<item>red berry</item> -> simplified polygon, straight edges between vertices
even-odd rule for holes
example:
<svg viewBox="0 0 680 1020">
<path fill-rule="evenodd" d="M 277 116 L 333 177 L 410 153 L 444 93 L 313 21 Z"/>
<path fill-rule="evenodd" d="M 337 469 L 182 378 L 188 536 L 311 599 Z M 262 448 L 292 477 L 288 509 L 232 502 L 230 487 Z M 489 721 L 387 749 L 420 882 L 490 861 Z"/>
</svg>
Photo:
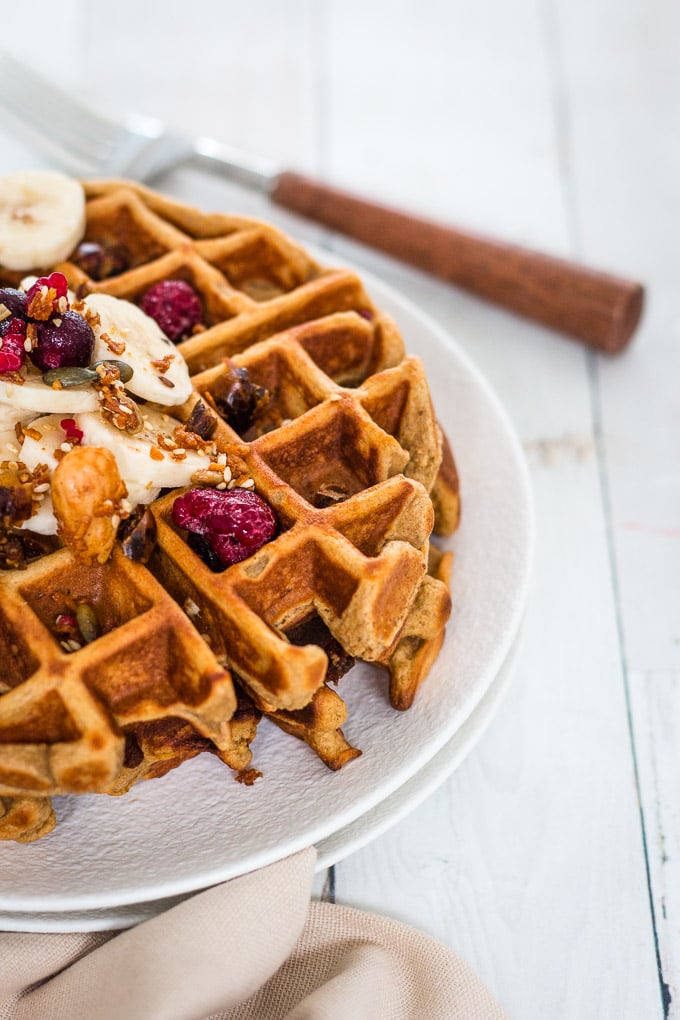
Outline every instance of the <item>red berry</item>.
<svg viewBox="0 0 680 1020">
<path fill-rule="evenodd" d="M 28 289 L 26 296 L 28 317 L 38 321 L 46 321 L 54 315 L 62 315 L 69 309 L 68 294 L 68 283 L 66 277 L 61 273 L 55 272 L 46 277 L 41 277 Z"/>
<path fill-rule="evenodd" d="M 46 285 L 56 291 L 57 297 L 68 297 L 68 282 L 65 276 L 59 272 L 53 272 L 47 277 L 39 278 L 33 286 L 36 287 Z M 33 289 L 30 288 L 28 294 Z"/>
<path fill-rule="evenodd" d="M 76 312 L 66 311 L 62 317 L 39 322 L 37 326 L 38 340 L 37 346 L 29 353 L 32 362 L 42 371 L 64 367 L 85 367 L 89 365 L 93 352 L 95 340 L 93 330 L 84 318 Z"/>
<path fill-rule="evenodd" d="M 0 288 L 0 304 L 4 305 L 13 316 L 23 317 L 26 313 L 26 307 L 27 301 L 25 292 L 17 289 L 16 288 Z"/>
<path fill-rule="evenodd" d="M 77 622 L 76 617 L 71 614 L 61 613 L 55 617 L 55 625 L 58 631 L 62 631 L 75 630 L 77 627 Z"/>
<path fill-rule="evenodd" d="M 0 350 L 0 372 L 5 372 L 18 371 L 22 365 L 22 359 L 14 353 L 8 351 Z"/>
<path fill-rule="evenodd" d="M 67 440 L 74 445 L 79 445 L 83 438 L 84 434 L 82 430 L 78 428 L 75 419 L 70 418 L 66 418 L 61 420 L 60 424 L 65 433 Z"/>
<path fill-rule="evenodd" d="M 277 529 L 277 520 L 269 505 L 257 494 L 247 489 L 235 488 L 231 490 L 201 489 L 192 489 L 175 500 L 172 513 L 174 523 L 194 534 L 201 536 L 223 567 L 239 562 L 250 556 L 275 536 Z"/>
<path fill-rule="evenodd" d="M 144 295 L 141 301 L 141 307 L 144 312 L 156 321 L 159 327 L 174 343 L 187 337 L 196 325 L 202 321 L 203 313 L 200 298 L 194 289 L 183 280 L 163 280 L 151 287 Z"/>
<path fill-rule="evenodd" d="M 22 319 L 14 317 L 0 324 L 0 353 L 3 357 L 2 362 L 3 366 L 2 371 L 16 371 L 21 367 L 25 359 L 26 323 Z"/>
<path fill-rule="evenodd" d="M 72 260 L 94 280 L 100 281 L 123 272 L 129 268 L 129 256 L 123 246 L 117 245 L 104 246 L 96 242 L 83 241 L 78 247 Z"/>
</svg>

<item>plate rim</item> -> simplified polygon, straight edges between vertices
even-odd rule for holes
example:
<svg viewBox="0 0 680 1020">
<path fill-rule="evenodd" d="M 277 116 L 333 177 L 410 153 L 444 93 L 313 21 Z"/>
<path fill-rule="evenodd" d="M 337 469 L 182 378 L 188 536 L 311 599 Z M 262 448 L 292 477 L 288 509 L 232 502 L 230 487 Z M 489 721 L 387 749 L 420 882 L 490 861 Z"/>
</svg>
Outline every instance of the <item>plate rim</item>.
<svg viewBox="0 0 680 1020">
<path fill-rule="evenodd" d="M 366 288 L 378 295 L 377 305 L 394 316 L 393 307 L 420 322 L 435 341 L 452 353 L 464 373 L 472 379 L 499 423 L 513 455 L 513 473 L 523 497 L 525 554 L 523 560 L 522 582 L 518 590 L 501 639 L 495 646 L 485 666 L 486 683 L 475 689 L 476 697 L 468 699 L 464 710 L 450 727 L 443 726 L 432 743 L 411 761 L 408 769 L 394 773 L 389 782 L 360 797 L 334 818 L 332 823 L 319 822 L 281 844 L 270 846 L 251 856 L 247 863 L 221 862 L 208 869 L 203 868 L 198 879 L 195 873 L 139 887 L 120 887 L 110 892 L 96 892 L 41 895 L 41 902 L 50 904 L 49 912 L 102 909 L 183 895 L 258 869 L 295 852 L 305 846 L 323 841 L 352 823 L 400 789 L 430 761 L 467 721 L 495 679 L 517 634 L 528 597 L 535 543 L 534 509 L 528 466 L 512 422 L 490 383 L 448 331 L 419 306 L 380 278 L 342 258 L 342 265 L 357 272 Z M 29 903 L 25 893 L 18 896 L 0 893 L 0 912 L 27 914 L 35 910 L 35 898 Z M 323 257 L 328 258 L 331 253 L 326 251 Z"/>
<path fill-rule="evenodd" d="M 406 817 L 429 797 L 455 772 L 474 749 L 494 719 L 513 681 L 523 638 L 524 618 L 518 633 L 499 672 L 466 721 L 427 764 L 380 804 L 381 809 L 390 798 L 398 799 L 396 810 L 390 811 L 376 824 L 368 824 L 371 811 L 365 812 L 343 829 L 330 835 L 328 842 L 350 829 L 360 828 L 359 835 L 348 843 L 342 842 L 327 851 L 322 839 L 318 847 L 315 874 L 323 871 L 370 844 Z M 147 921 L 210 887 L 206 886 L 176 896 L 90 911 L 16 911 L 13 915 L 0 911 L 0 929 L 40 933 L 67 933 L 88 931 L 119 930 Z M 403 792 L 410 784 L 413 789 L 404 796 Z M 105 914 L 110 909 L 117 910 L 115 914 Z M 145 908 L 135 913 L 135 906 Z"/>
</svg>

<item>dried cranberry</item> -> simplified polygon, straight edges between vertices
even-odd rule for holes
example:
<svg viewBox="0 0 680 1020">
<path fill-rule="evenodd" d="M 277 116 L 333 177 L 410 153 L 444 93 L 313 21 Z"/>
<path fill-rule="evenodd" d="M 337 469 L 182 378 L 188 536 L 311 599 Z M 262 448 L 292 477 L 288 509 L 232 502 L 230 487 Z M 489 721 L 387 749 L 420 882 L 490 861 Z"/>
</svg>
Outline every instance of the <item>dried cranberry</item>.
<svg viewBox="0 0 680 1020">
<path fill-rule="evenodd" d="M 38 323 L 37 328 L 38 339 L 37 346 L 28 354 L 32 361 L 41 371 L 65 367 L 85 367 L 89 365 L 93 352 L 95 340 L 93 330 L 82 316 L 72 311 L 66 311 L 61 317 Z"/>
<path fill-rule="evenodd" d="M 0 323 L 0 371 L 16 371 L 20 369 L 25 359 L 26 323 L 22 318 L 13 317 Z"/>
<path fill-rule="evenodd" d="M 75 633 L 77 628 L 77 621 L 75 616 L 69 613 L 59 613 L 55 619 L 55 630 L 60 634 L 64 633 L 65 634 Z"/>
<path fill-rule="evenodd" d="M 2 348 L 5 349 L 9 348 L 14 350 L 16 347 L 16 354 L 24 350 L 24 345 L 27 329 L 27 323 L 23 318 L 16 316 L 4 320 L 0 324 L 0 337 L 2 340 Z"/>
<path fill-rule="evenodd" d="M 25 292 L 14 288 L 0 288 L 0 304 L 5 306 L 12 316 L 23 318 L 26 314 L 26 310 L 27 300 Z M 0 326 L 5 325 L 4 321 Z"/>
<path fill-rule="evenodd" d="M 18 371 L 22 366 L 22 358 L 13 352 L 1 350 L 0 353 L 0 371 L 1 373 Z"/>
<path fill-rule="evenodd" d="M 121 273 L 129 268 L 130 262 L 126 249 L 120 245 L 105 245 L 92 241 L 83 241 L 78 247 L 73 257 L 73 261 L 92 279 L 100 281 Z"/>
<path fill-rule="evenodd" d="M 155 519 L 150 509 L 144 505 L 138 505 L 133 512 L 121 525 L 118 531 L 118 536 L 124 553 L 127 558 L 146 564 L 150 559 L 155 547 L 157 531 Z"/>
<path fill-rule="evenodd" d="M 144 312 L 156 321 L 159 327 L 174 343 L 187 337 L 196 325 L 202 321 L 203 313 L 201 302 L 197 293 L 189 284 L 182 280 L 163 280 L 151 287 L 144 295 L 141 301 L 141 307 Z"/>
<path fill-rule="evenodd" d="M 268 402 L 271 396 L 268 390 L 252 382 L 247 369 L 243 367 L 229 367 L 213 384 L 210 393 L 220 414 L 237 433 L 243 435 L 251 425 L 253 420 Z"/>
<path fill-rule="evenodd" d="M 175 500 L 172 513 L 174 523 L 201 539 L 203 543 L 194 542 L 200 549 L 204 542 L 211 554 L 207 564 L 215 569 L 211 561 L 215 557 L 222 568 L 246 559 L 274 537 L 277 530 L 277 520 L 269 505 L 258 495 L 249 489 L 235 488 L 231 490 L 201 489 L 192 489 Z"/>
<path fill-rule="evenodd" d="M 206 440 L 210 439 L 214 433 L 217 423 L 217 418 L 213 412 L 209 409 L 203 401 L 198 400 L 194 406 L 190 416 L 186 423 L 186 431 L 195 433 L 203 439 Z"/>
<path fill-rule="evenodd" d="M 68 299 L 68 282 L 65 276 L 59 272 L 53 272 L 47 277 L 39 277 L 26 293 L 26 310 L 29 318 L 39 321 L 45 321 L 56 315 L 63 315 L 69 306 Z"/>
<path fill-rule="evenodd" d="M 26 293 L 27 304 L 30 304 L 33 297 L 45 287 L 55 290 L 57 298 L 68 296 L 68 282 L 65 276 L 59 272 L 52 272 L 48 277 L 39 277 Z"/>
<path fill-rule="evenodd" d="M 82 441 L 84 434 L 82 430 L 78 428 L 75 419 L 69 418 L 65 418 L 60 421 L 61 426 L 65 433 L 67 441 L 74 445 L 79 445 Z"/>
</svg>

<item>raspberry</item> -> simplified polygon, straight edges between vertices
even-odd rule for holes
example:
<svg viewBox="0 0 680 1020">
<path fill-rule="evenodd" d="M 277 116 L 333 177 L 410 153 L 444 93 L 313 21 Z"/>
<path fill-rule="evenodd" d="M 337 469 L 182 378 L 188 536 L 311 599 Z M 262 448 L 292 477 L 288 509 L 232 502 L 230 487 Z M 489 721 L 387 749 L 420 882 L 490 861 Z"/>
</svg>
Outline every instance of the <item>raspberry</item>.
<svg viewBox="0 0 680 1020">
<path fill-rule="evenodd" d="M 144 312 L 156 321 L 159 327 L 174 343 L 187 337 L 195 326 L 202 321 L 203 313 L 200 298 L 194 289 L 185 281 L 168 279 L 158 282 L 145 293 L 141 301 L 141 307 Z"/>
<path fill-rule="evenodd" d="M 235 488 L 230 490 L 202 489 L 192 489 L 175 500 L 172 512 L 173 522 L 203 540 L 222 568 L 246 559 L 274 537 L 277 530 L 277 520 L 272 510 L 260 496 L 248 489 Z M 206 557 L 209 566 L 213 569 L 212 557 Z M 194 543 L 200 553 L 203 543 Z"/>
<path fill-rule="evenodd" d="M 248 370 L 242 367 L 228 367 L 213 385 L 211 392 L 217 410 L 233 429 L 242 435 L 248 430 L 257 414 L 267 403 L 272 395 L 267 390 L 251 381 Z"/>
</svg>

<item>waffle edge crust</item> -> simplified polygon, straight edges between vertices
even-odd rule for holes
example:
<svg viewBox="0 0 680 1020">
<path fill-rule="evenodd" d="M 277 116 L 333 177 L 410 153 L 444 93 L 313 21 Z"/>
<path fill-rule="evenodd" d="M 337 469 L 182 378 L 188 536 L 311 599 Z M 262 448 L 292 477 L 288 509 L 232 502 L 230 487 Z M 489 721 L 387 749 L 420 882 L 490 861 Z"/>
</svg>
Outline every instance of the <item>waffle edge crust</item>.
<svg viewBox="0 0 680 1020">
<path fill-rule="evenodd" d="M 258 777 L 250 746 L 263 715 L 308 745 L 328 767 L 337 770 L 362 753 L 343 734 L 347 709 L 336 681 L 358 658 L 383 668 L 391 705 L 408 710 L 441 647 L 451 608 L 449 585 L 452 557 L 429 542 L 433 531 L 444 536 L 456 529 L 459 516 L 458 480 L 452 452 L 436 421 L 422 363 L 407 353 L 395 322 L 374 306 L 354 271 L 324 268 L 278 230 L 260 221 L 200 211 L 128 181 L 85 182 L 86 239 L 127 251 L 127 269 L 103 279 L 93 279 L 73 260 L 34 271 L 60 270 L 78 295 L 102 292 L 137 303 L 156 281 L 186 280 L 200 296 L 204 315 L 202 327 L 176 345 L 192 373 L 193 396 L 171 412 L 185 422 L 207 421 L 213 439 L 277 514 L 278 536 L 244 560 L 216 574 L 192 549 L 171 516 L 179 490 L 166 491 L 150 506 L 158 529 L 153 553 L 145 564 L 126 558 L 118 541 L 106 563 L 85 566 L 63 542 L 16 570 L 0 570 L 0 839 L 29 842 L 50 832 L 55 823 L 51 795 L 90 792 L 121 794 L 141 780 L 161 776 L 202 751 L 217 755 L 246 784 Z M 238 434 L 218 412 L 225 376 L 239 367 L 270 396 L 263 422 Z M 85 602 L 97 612 L 101 636 L 77 650 L 66 650 L 55 632 L 54 618 Z M 16 286 L 22 274 L 0 271 L 3 286 Z"/>
</svg>

